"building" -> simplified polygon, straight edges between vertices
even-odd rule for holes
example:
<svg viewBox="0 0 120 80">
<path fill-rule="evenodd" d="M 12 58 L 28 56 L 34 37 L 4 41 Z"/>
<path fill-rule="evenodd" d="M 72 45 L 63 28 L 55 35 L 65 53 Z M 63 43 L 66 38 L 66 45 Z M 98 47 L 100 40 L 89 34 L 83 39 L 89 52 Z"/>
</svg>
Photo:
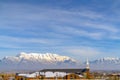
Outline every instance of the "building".
<svg viewBox="0 0 120 80">
<path fill-rule="evenodd" d="M 41 80 L 48 79 L 52 80 L 59 79 L 67 79 L 65 80 L 74 79 L 90 79 L 91 77 L 90 73 L 90 69 L 88 59 L 86 63 L 86 68 L 82 69 L 45 69 L 38 71 L 40 72 L 29 74 L 17 74 L 16 76 L 16 80 L 38 80 L 43 79 Z"/>
<path fill-rule="evenodd" d="M 40 80 L 41 76 L 40 78 L 39 72 L 34 72 L 36 73 L 28 74 L 16 74 L 15 79 L 16 80 Z"/>
<path fill-rule="evenodd" d="M 40 70 L 40 75 L 45 77 L 43 78 L 46 79 L 57 79 L 55 78 L 60 79 L 82 79 L 80 78 L 84 79 L 82 78 L 86 79 L 90 79 L 91 77 L 90 73 L 90 69 L 88 59 L 86 62 L 86 68 L 82 69 L 46 69 Z M 45 74 L 49 73 L 51 72 L 52 76 L 49 76 Z"/>
</svg>

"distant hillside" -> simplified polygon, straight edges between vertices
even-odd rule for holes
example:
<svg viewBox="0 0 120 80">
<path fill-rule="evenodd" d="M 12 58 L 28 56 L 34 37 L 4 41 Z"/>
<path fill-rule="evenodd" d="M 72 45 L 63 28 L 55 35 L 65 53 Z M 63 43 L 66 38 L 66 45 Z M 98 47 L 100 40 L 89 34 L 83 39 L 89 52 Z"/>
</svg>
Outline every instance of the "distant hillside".
<svg viewBox="0 0 120 80">
<path fill-rule="evenodd" d="M 21 53 L 16 56 L 11 56 L 5 57 L 1 60 L 0 61 L 0 69 L 1 67 L 3 71 L 6 70 L 6 71 L 9 70 L 7 71 L 12 70 L 39 70 L 45 68 L 60 68 L 64 67 L 62 68 L 67 67 L 65 68 L 75 66 L 77 63 L 77 61 L 69 57 L 65 56 L 61 56 L 56 54 L 48 53 L 43 54 L 37 53 L 28 53 L 28 54 L 23 52 Z"/>
<path fill-rule="evenodd" d="M 120 70 L 120 58 L 104 57 L 106 58 L 103 58 L 92 61 L 90 61 L 91 69 L 96 70 Z"/>
<path fill-rule="evenodd" d="M 4 58 L 0 60 L 0 71 L 35 71 L 33 70 L 37 71 L 41 69 L 56 68 L 62 68 L 60 69 L 65 68 L 85 68 L 86 65 L 85 62 L 80 64 L 79 61 L 76 60 L 67 56 L 62 56 L 57 54 L 49 53 L 41 54 L 43 53 L 27 53 L 23 52 L 15 56 L 11 56 L 5 57 Z M 92 61 L 88 61 L 90 62 L 90 69 L 93 70 L 120 70 L 120 58 L 115 58 L 105 57 L 107 58 L 103 58 Z"/>
</svg>

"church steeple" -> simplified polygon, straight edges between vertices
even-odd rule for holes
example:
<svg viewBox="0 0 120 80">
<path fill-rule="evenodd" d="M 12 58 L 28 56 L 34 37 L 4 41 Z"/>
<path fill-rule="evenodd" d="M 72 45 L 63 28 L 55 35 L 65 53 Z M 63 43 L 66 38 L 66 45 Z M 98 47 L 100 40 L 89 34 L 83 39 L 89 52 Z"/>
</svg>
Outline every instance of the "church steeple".
<svg viewBox="0 0 120 80">
<path fill-rule="evenodd" d="M 87 58 L 86 65 L 86 75 L 87 73 L 86 78 L 89 79 L 90 79 L 90 68 L 88 59 Z"/>
<path fill-rule="evenodd" d="M 87 58 L 86 65 L 86 69 L 90 69 L 89 62 Z"/>
</svg>

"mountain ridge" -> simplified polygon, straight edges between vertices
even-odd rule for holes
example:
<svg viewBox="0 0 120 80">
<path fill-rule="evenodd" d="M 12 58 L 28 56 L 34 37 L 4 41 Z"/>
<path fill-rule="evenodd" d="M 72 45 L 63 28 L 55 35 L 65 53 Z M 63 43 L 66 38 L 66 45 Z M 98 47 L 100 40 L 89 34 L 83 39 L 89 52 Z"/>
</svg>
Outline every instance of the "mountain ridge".
<svg viewBox="0 0 120 80">
<path fill-rule="evenodd" d="M 72 66 L 77 64 L 77 61 L 67 56 L 62 56 L 57 54 L 47 53 L 43 54 L 39 53 L 29 53 L 21 52 L 21 53 L 15 56 L 7 56 L 0 60 L 0 64 L 1 64 L 0 68 L 3 68 L 3 70 L 18 70 L 16 69 L 21 70 L 31 70 L 36 69 L 36 70 L 40 69 L 39 70 L 43 68 L 56 68 L 63 67 L 67 67 L 71 66 L 72 68 Z"/>
<path fill-rule="evenodd" d="M 115 64 L 120 64 L 120 58 L 116 57 L 103 57 L 105 58 L 101 58 L 90 62 L 93 64 L 93 63 L 98 64 L 107 64 L 105 63 L 110 64 L 112 64 L 110 63 Z"/>
<path fill-rule="evenodd" d="M 1 71 L 14 71 L 29 70 L 27 71 L 32 70 L 36 70 L 52 68 L 82 68 L 86 66 L 85 62 L 83 63 L 78 63 L 80 62 L 76 60 L 67 56 L 62 56 L 57 54 L 49 53 L 28 53 L 22 52 L 20 53 L 15 56 L 7 56 L 0 60 L 0 68 L 3 70 L 0 70 Z M 96 59 L 98 60 L 89 61 L 90 65 L 90 69 L 93 70 L 120 70 L 119 68 L 120 66 L 120 58 L 110 57 L 103 57 L 105 58 Z"/>
</svg>

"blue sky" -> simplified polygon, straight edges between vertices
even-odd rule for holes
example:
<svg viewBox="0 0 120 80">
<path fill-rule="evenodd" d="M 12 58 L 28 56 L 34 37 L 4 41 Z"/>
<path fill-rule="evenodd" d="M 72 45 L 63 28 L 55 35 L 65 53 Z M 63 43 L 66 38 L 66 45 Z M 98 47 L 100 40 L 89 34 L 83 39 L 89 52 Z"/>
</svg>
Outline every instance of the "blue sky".
<svg viewBox="0 0 120 80">
<path fill-rule="evenodd" d="M 52 53 L 56 53 L 58 54 L 72 57 L 81 61 L 86 59 L 87 58 L 91 59 L 92 60 L 103 57 L 119 57 L 120 55 L 120 29 L 119 24 L 120 26 L 120 1 L 118 0 L 1 0 L 0 3 L 0 58 L 2 58 L 5 56 L 14 56 L 19 53 L 22 52 L 30 52 L 45 53 L 47 52 Z"/>
</svg>

